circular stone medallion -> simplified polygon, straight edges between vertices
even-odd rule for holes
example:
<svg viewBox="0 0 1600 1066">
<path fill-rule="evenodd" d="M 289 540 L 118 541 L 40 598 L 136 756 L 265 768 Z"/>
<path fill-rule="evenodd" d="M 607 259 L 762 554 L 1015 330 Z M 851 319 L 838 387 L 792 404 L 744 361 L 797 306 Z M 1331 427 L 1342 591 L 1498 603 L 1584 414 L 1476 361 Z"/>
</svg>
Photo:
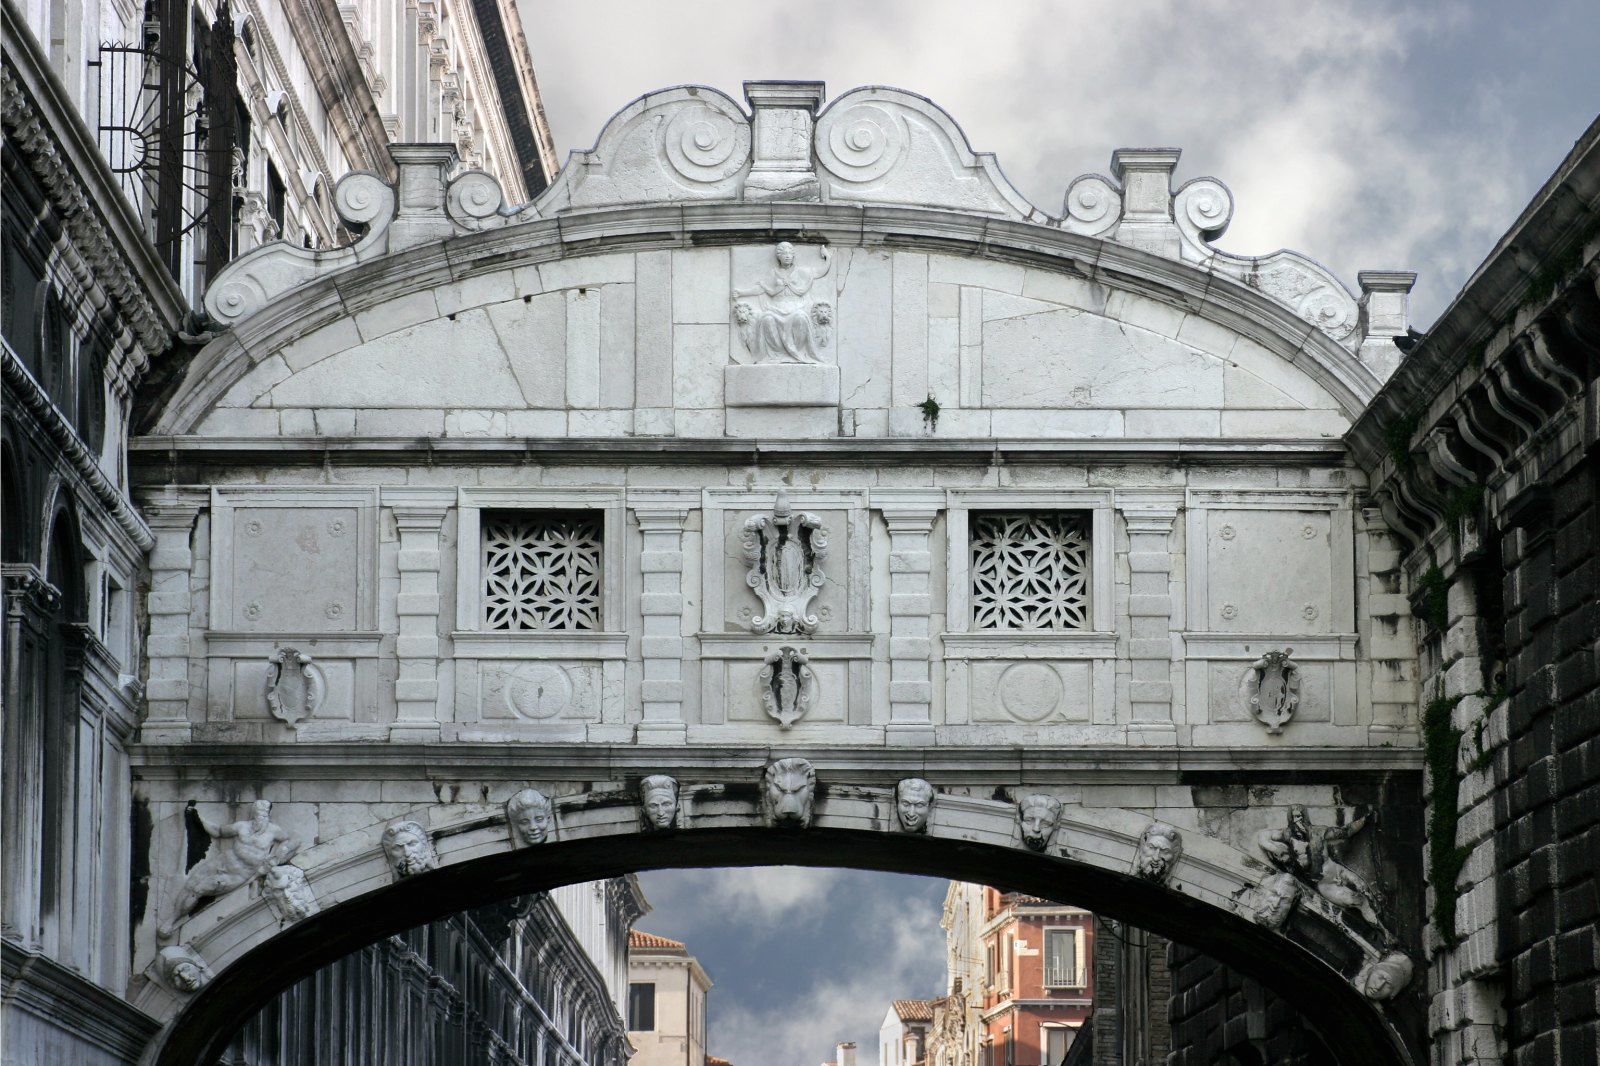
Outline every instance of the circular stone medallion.
<svg viewBox="0 0 1600 1066">
<path fill-rule="evenodd" d="M 1009 666 L 1002 674 L 997 687 L 1000 704 L 1009 715 L 1020 721 L 1033 723 L 1042 721 L 1056 711 L 1062 701 L 1063 687 L 1059 676 L 1051 667 L 1038 663 L 1020 663 Z"/>
<path fill-rule="evenodd" d="M 511 670 L 505 680 L 505 698 L 507 709 L 515 716 L 526 719 L 541 720 L 556 717 L 571 707 L 574 695 L 572 682 L 566 671 L 557 665 L 545 663 L 524 663 Z"/>
</svg>

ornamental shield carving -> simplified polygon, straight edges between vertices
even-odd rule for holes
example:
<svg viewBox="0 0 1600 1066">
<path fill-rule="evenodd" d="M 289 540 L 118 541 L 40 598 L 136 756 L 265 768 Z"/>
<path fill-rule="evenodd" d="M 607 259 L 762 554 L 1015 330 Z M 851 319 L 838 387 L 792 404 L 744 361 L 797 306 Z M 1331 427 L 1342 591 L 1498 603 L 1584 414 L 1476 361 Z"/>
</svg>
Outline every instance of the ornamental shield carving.
<svg viewBox="0 0 1600 1066">
<path fill-rule="evenodd" d="M 827 531 L 816 514 L 792 511 L 786 491 L 779 490 L 772 514 L 753 516 L 745 522 L 741 541 L 744 559 L 749 565 L 747 583 L 762 600 L 764 612 L 751 620 L 751 629 L 758 633 L 809 634 L 817 630 L 818 618 L 809 608 L 825 580 L 822 568 L 828 550 Z"/>
<path fill-rule="evenodd" d="M 1288 647 L 1282 651 L 1269 651 L 1248 667 L 1241 686 L 1241 695 L 1246 707 L 1254 717 L 1266 727 L 1269 734 L 1278 734 L 1293 715 L 1298 705 L 1300 676 L 1297 665 L 1290 661 L 1293 649 Z"/>
<path fill-rule="evenodd" d="M 313 716 L 322 703 L 326 690 L 326 684 L 321 671 L 314 663 L 311 656 L 293 648 L 286 647 L 275 650 L 269 657 L 264 688 L 264 695 L 269 713 L 291 727 Z"/>
<path fill-rule="evenodd" d="M 766 654 L 763 667 L 758 675 L 758 683 L 763 707 L 768 715 L 787 728 L 804 716 L 814 703 L 816 692 L 816 678 L 808 663 L 808 656 L 801 650 L 786 645 Z"/>
</svg>

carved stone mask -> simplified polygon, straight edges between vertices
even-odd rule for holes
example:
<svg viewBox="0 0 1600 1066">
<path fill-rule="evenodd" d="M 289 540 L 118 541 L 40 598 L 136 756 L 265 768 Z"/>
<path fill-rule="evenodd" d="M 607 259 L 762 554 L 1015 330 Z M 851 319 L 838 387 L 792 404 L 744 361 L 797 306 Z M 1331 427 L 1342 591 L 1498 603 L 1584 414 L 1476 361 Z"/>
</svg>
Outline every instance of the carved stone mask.
<svg viewBox="0 0 1600 1066">
<path fill-rule="evenodd" d="M 764 777 L 764 797 L 769 820 L 774 825 L 798 827 L 809 826 L 812 817 L 815 782 L 814 769 L 806 759 L 790 758 L 776 761 L 767 766 Z"/>
<path fill-rule="evenodd" d="M 1042 851 L 1049 846 L 1059 822 L 1061 811 L 1060 801 L 1051 796 L 1040 794 L 1031 794 L 1020 800 L 1018 814 L 1024 844 L 1031 850 Z"/>
<path fill-rule="evenodd" d="M 203 988 L 211 980 L 212 972 L 205 962 L 189 945 L 174 945 L 162 949 L 157 955 L 156 973 L 168 987 L 181 993 L 194 993 Z"/>
<path fill-rule="evenodd" d="M 527 788 L 518 792 L 507 801 L 506 816 L 512 831 L 514 842 L 523 845 L 535 845 L 545 843 L 550 837 L 554 820 L 550 800 L 536 789 Z"/>
<path fill-rule="evenodd" d="M 437 857 L 426 832 L 419 823 L 411 820 L 402 820 L 389 825 L 384 833 L 382 846 L 394 872 L 398 877 L 405 877 L 436 868 Z"/>
<path fill-rule="evenodd" d="M 901 827 L 905 832 L 926 833 L 936 790 L 926 780 L 912 778 L 901 780 L 896 787 L 896 813 Z"/>
<path fill-rule="evenodd" d="M 1146 828 L 1140 839 L 1134 859 L 1134 872 L 1142 878 L 1159 883 L 1165 882 L 1184 851 L 1181 834 L 1175 827 L 1161 822 L 1155 822 Z"/>
<path fill-rule="evenodd" d="M 1258 923 L 1275 930 L 1283 928 L 1298 900 L 1302 890 L 1300 884 L 1291 873 L 1278 873 L 1269 876 L 1260 884 L 1257 904 L 1253 910 L 1253 916 Z"/>
<path fill-rule="evenodd" d="M 1355 983 L 1365 997 L 1374 1001 L 1384 1001 L 1394 998 L 1410 984 L 1413 976 L 1413 965 L 1410 958 L 1396 951 L 1379 960 L 1367 963 L 1358 974 Z"/>
<path fill-rule="evenodd" d="M 661 774 L 644 778 L 640 786 L 641 805 L 644 828 L 648 830 L 660 830 L 673 828 L 677 820 L 678 808 L 678 795 L 677 782 L 672 778 Z"/>
</svg>

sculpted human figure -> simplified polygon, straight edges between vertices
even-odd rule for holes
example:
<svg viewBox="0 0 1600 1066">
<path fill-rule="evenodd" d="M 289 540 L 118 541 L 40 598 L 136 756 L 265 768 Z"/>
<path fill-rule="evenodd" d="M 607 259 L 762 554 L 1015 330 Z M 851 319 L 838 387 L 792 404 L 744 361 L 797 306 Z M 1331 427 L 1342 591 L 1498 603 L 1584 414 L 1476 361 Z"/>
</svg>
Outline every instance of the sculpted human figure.
<svg viewBox="0 0 1600 1066">
<path fill-rule="evenodd" d="M 802 828 L 809 825 L 812 817 L 815 786 L 815 772 L 809 761 L 801 758 L 786 758 L 769 763 L 764 773 L 763 798 L 768 819 L 771 825 Z"/>
<path fill-rule="evenodd" d="M 1133 870 L 1139 877 L 1159 884 L 1166 882 L 1183 853 L 1182 835 L 1175 827 L 1163 822 L 1153 822 L 1145 829 L 1139 841 L 1133 862 Z"/>
<path fill-rule="evenodd" d="M 1358 973 L 1354 982 L 1359 991 L 1367 998 L 1374 1001 L 1385 1001 L 1393 998 L 1410 985 L 1413 975 L 1413 965 L 1410 959 L 1402 953 L 1395 952 L 1365 964 Z"/>
<path fill-rule="evenodd" d="M 895 788 L 896 813 L 901 829 L 911 833 L 923 833 L 927 831 L 935 794 L 933 786 L 925 780 L 917 778 L 899 780 Z"/>
<path fill-rule="evenodd" d="M 188 945 L 172 945 L 158 951 L 156 963 L 156 973 L 161 982 L 174 991 L 185 994 L 192 994 L 203 988 L 213 978 L 213 972 L 203 958 Z"/>
<path fill-rule="evenodd" d="M 282 922 L 295 922 L 319 912 L 320 906 L 306 878 L 304 871 L 294 865 L 278 865 L 270 868 L 262 878 L 262 892 Z"/>
<path fill-rule="evenodd" d="M 401 819 L 390 823 L 383 833 L 381 844 L 392 870 L 397 878 L 403 878 L 434 869 L 438 861 L 433 845 L 425 829 L 419 822 L 409 819 Z"/>
<path fill-rule="evenodd" d="M 1371 925 L 1380 930 L 1385 928 L 1376 910 L 1373 891 L 1366 881 L 1335 858 L 1346 842 L 1369 823 L 1369 818 L 1364 816 L 1342 826 L 1316 826 L 1311 822 L 1304 806 L 1290 807 L 1284 829 L 1266 830 L 1256 835 L 1257 846 L 1270 862 L 1282 869 L 1295 874 L 1314 888 L 1318 895 L 1341 908 L 1357 911 Z"/>
<path fill-rule="evenodd" d="M 1291 873 L 1279 872 L 1267 876 L 1258 887 L 1256 903 L 1252 910 L 1252 917 L 1260 924 L 1274 930 L 1282 930 L 1300 897 L 1302 890 L 1300 883 Z"/>
<path fill-rule="evenodd" d="M 223 824 L 213 823 L 200 816 L 201 824 L 213 840 L 205 857 L 188 871 L 178 893 L 169 922 L 158 930 L 161 939 L 170 939 L 177 925 L 204 901 L 230 892 L 261 876 L 270 866 L 285 863 L 300 849 L 300 840 L 270 820 L 271 801 L 259 800 L 253 804 L 251 818 Z"/>
<path fill-rule="evenodd" d="M 675 779 L 665 775 L 652 775 L 643 779 L 640 784 L 641 817 L 644 830 L 663 830 L 675 827 L 678 815 L 678 787 Z"/>
<path fill-rule="evenodd" d="M 514 794 L 506 803 L 506 816 L 514 844 L 518 846 L 528 846 L 542 844 L 548 841 L 554 829 L 554 816 L 551 801 L 537 789 L 526 788 Z"/>
<path fill-rule="evenodd" d="M 818 271 L 797 265 L 794 246 L 789 242 L 780 242 L 774 249 L 776 267 L 767 278 L 752 286 L 733 289 L 734 318 L 744 344 L 757 363 L 790 361 L 808 363 L 821 362 L 816 350 L 828 343 L 832 314 L 831 304 L 813 301 L 810 296 L 813 284 L 831 271 L 831 256 L 825 245 L 820 248 L 822 266 Z"/>
<path fill-rule="evenodd" d="M 1062 808 L 1060 801 L 1046 794 L 1030 794 L 1023 797 L 1018 806 L 1018 816 L 1024 844 L 1031 850 L 1042 851 L 1048 847 L 1054 835 L 1060 819 Z"/>
</svg>

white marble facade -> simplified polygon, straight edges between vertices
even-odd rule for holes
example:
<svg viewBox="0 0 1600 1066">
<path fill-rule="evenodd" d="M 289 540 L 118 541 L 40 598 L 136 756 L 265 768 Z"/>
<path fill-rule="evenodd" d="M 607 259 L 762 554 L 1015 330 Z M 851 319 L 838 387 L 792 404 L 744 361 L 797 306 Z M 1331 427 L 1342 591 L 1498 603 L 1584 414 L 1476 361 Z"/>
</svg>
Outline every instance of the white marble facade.
<svg viewBox="0 0 1600 1066">
<path fill-rule="evenodd" d="M 1118 152 L 1112 174 L 1073 181 L 1060 218 L 1028 205 L 933 103 L 892 89 L 854 90 L 824 109 L 815 83 L 752 83 L 749 113 L 714 89 L 672 89 L 636 100 L 530 205 L 510 205 L 487 174 L 460 171 L 448 145 L 397 149 L 397 186 L 358 174 L 340 186 L 340 208 L 367 227 L 357 245 L 313 254 L 261 248 L 217 278 L 207 308 L 230 327 L 190 363 L 134 448 L 134 477 L 154 525 L 145 791 L 155 822 L 152 868 L 173 869 L 187 800 L 221 806 L 226 783 L 194 784 L 183 760 L 297 754 L 251 788 L 290 788 L 284 823 L 315 844 L 300 859 L 317 891 L 344 900 L 393 882 L 374 842 L 402 817 L 436 839 L 442 865 L 512 847 L 501 805 L 531 781 L 554 801 L 550 841 L 640 834 L 640 777 L 678 800 L 673 829 L 762 819 L 720 790 L 759 771 L 768 751 L 809 758 L 825 787 L 818 823 L 887 832 L 896 780 L 925 777 L 938 793 L 929 833 L 1020 847 L 1017 798 L 1045 795 L 1075 858 L 1125 874 L 1153 817 L 1183 833 L 1180 887 L 1238 918 L 1266 867 L 1251 842 L 1297 803 L 1324 827 L 1351 816 L 1332 783 L 1268 788 L 1237 815 L 1208 813 L 1174 766 L 1337 774 L 1415 766 L 1415 656 L 1394 546 L 1340 437 L 1380 385 L 1392 335 L 1404 329 L 1405 275 L 1370 275 L 1360 296 L 1295 252 L 1250 259 L 1212 249 L 1233 205 L 1213 178 L 1171 187 L 1176 152 Z M 269 931 L 239 898 L 189 924 L 225 961 Z M 164 1018 L 178 1008 L 148 989 L 139 1001 Z M 1008 758 L 1038 750 L 1038 782 Z"/>
</svg>

